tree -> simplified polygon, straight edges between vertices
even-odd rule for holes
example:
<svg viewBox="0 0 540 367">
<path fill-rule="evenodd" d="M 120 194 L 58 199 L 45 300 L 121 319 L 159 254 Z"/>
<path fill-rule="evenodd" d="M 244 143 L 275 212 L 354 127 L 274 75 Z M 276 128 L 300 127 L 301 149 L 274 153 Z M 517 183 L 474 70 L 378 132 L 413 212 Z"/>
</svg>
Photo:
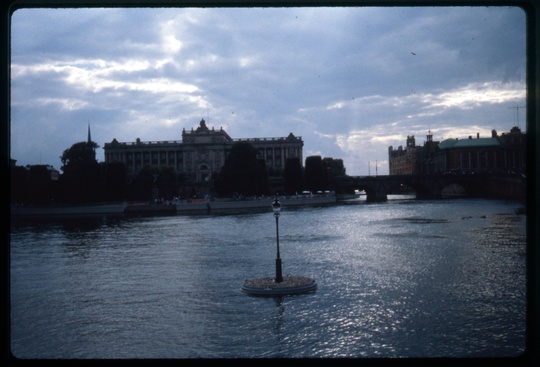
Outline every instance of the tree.
<svg viewBox="0 0 540 367">
<path fill-rule="evenodd" d="M 335 159 L 328 157 L 323 159 L 323 166 L 325 170 L 326 178 L 326 185 L 325 185 L 327 189 L 335 189 L 335 185 L 334 183 L 336 177 L 345 176 L 346 174 L 346 170 L 342 159 Z"/>
<path fill-rule="evenodd" d="M 101 164 L 101 169 L 103 173 L 104 185 L 104 197 L 106 201 L 123 201 L 127 196 L 127 168 L 124 162 L 113 162 L 111 163 L 105 163 Z"/>
<path fill-rule="evenodd" d="M 50 204 L 52 199 L 54 198 L 54 193 L 53 182 L 50 177 L 48 169 L 46 165 L 34 165 L 29 168 L 28 174 L 28 180 L 30 189 L 29 192 L 29 198 L 31 203 L 41 205 L 46 204 Z"/>
<path fill-rule="evenodd" d="M 129 184 L 129 192 L 128 196 L 130 200 L 141 200 L 150 201 L 152 198 L 152 190 L 154 183 L 153 173 L 157 173 L 157 167 L 153 167 L 149 165 L 144 165 L 141 169 L 131 180 Z"/>
<path fill-rule="evenodd" d="M 306 158 L 305 165 L 305 183 L 308 189 L 312 191 L 322 190 L 325 189 L 325 170 L 323 165 L 321 156 L 310 156 Z"/>
<path fill-rule="evenodd" d="M 74 144 L 69 148 L 64 151 L 61 157 L 60 157 L 63 165 L 61 168 L 65 173 L 65 170 L 78 165 L 85 167 L 91 166 L 95 164 L 97 165 L 95 150 L 99 147 L 95 142 L 91 141 L 89 142 L 79 142 Z"/>
<path fill-rule="evenodd" d="M 156 185 L 157 183 L 160 198 L 164 198 L 168 200 L 173 198 L 177 194 L 178 188 L 178 177 L 174 168 L 169 166 L 162 166 L 159 170 Z"/>
<path fill-rule="evenodd" d="M 268 190 L 268 179 L 265 166 L 257 158 L 257 151 L 250 143 L 241 141 L 233 144 L 230 152 L 226 159 L 225 163 L 214 182 L 215 191 L 220 195 L 229 196 L 236 193 L 248 196 L 267 194 Z"/>
<path fill-rule="evenodd" d="M 303 188 L 303 175 L 301 163 L 299 158 L 295 157 L 296 158 L 287 158 L 285 162 L 284 177 L 284 187 L 286 194 L 292 195 L 302 190 Z"/>
<path fill-rule="evenodd" d="M 95 149 L 99 147 L 94 141 L 76 143 L 64 151 L 61 157 L 63 174 L 60 179 L 64 200 L 70 202 L 94 202 L 102 199 L 102 179 L 100 167 L 95 157 Z"/>
<path fill-rule="evenodd" d="M 157 194 L 159 196 L 155 199 L 162 199 L 160 198 L 170 199 L 177 194 L 178 188 L 178 177 L 173 167 L 161 166 L 145 165 L 133 179 L 130 185 L 130 193 L 129 197 L 134 200 L 140 200 L 151 201 L 154 187 L 158 189 Z"/>
<path fill-rule="evenodd" d="M 268 192 L 269 182 L 269 177 L 268 170 L 266 165 L 266 161 L 263 159 L 257 159 L 257 160 L 259 167 L 261 178 L 260 177 L 261 183 L 261 194 L 265 194 Z"/>
<path fill-rule="evenodd" d="M 10 176 L 11 184 L 10 191 L 11 203 L 14 204 L 29 203 L 29 196 L 28 198 L 29 191 L 29 179 L 27 170 L 22 166 L 10 166 Z"/>
</svg>

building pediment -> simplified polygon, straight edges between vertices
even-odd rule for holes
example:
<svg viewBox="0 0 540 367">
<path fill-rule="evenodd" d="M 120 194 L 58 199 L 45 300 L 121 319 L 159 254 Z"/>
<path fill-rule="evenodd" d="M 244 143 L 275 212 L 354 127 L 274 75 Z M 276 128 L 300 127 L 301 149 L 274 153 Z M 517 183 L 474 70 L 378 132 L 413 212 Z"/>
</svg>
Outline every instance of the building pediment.
<svg viewBox="0 0 540 367">
<path fill-rule="evenodd" d="M 184 128 L 182 135 L 182 139 L 183 143 L 192 144 L 206 144 L 217 143 L 232 142 L 232 140 L 228 134 L 221 128 L 218 130 L 208 128 L 204 119 L 203 118 L 200 122 L 199 126 L 195 129 L 192 128 L 190 132 L 186 132 Z"/>
</svg>

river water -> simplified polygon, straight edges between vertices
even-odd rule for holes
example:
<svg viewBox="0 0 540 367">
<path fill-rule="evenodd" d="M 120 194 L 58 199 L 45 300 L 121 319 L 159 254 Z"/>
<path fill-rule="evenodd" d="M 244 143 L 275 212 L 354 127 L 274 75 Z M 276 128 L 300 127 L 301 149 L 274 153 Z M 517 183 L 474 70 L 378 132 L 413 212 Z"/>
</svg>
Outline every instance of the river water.
<svg viewBox="0 0 540 367">
<path fill-rule="evenodd" d="M 245 279 L 274 276 L 276 251 L 275 219 L 271 212 L 228 215 L 163 216 L 136 218 L 93 217 L 12 222 L 10 257 L 11 313 L 11 352 L 18 358 L 132 359 L 340 357 L 490 357 L 517 356 L 525 350 L 526 310 L 526 216 L 513 213 L 520 203 L 492 200 L 470 199 L 419 201 L 396 197 L 384 203 L 351 202 L 345 205 L 283 209 L 279 221 L 280 249 L 284 274 L 314 277 L 320 287 L 313 293 L 275 298 L 251 297 L 240 290 Z"/>
</svg>

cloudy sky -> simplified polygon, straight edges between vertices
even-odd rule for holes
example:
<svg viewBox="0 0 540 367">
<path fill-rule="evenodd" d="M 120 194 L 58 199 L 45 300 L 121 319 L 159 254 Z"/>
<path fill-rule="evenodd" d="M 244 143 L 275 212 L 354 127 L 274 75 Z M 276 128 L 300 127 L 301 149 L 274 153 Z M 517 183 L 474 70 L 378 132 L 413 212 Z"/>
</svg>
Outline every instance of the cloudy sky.
<svg viewBox="0 0 540 367">
<path fill-rule="evenodd" d="M 19 9 L 12 15 L 11 92 L 11 156 L 19 164 L 50 164 L 60 170 L 62 152 L 76 142 L 85 141 L 89 124 L 93 140 L 101 147 L 115 138 L 121 142 L 173 140 L 181 141 L 182 129 L 196 128 L 203 117 L 209 127 L 225 129 L 232 138 L 285 137 L 291 132 L 304 139 L 304 156 L 317 155 L 343 159 L 349 175 L 388 174 L 388 146 L 405 145 L 406 135 L 415 135 L 417 145 L 422 145 L 429 130 L 436 140 L 474 136 L 488 137 L 492 129 L 505 133 L 518 124 L 525 131 L 525 109 L 512 108 L 526 105 L 526 15 L 521 9 L 509 7 L 484 7 L 372 8 L 120 9 Z M 97 159 L 103 161 L 103 149 L 99 149 Z"/>
</svg>

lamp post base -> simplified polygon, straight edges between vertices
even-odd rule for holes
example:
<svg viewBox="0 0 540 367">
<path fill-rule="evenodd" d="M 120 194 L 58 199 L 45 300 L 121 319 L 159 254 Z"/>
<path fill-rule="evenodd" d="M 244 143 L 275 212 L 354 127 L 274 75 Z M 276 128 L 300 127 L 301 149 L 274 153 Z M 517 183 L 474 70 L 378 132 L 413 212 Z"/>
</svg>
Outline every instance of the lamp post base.
<svg viewBox="0 0 540 367">
<path fill-rule="evenodd" d="M 313 292 L 317 289 L 317 284 L 314 279 L 306 277 L 290 276 L 286 276 L 282 282 L 276 282 L 274 278 L 269 277 L 246 280 L 242 288 L 242 291 L 250 295 L 259 296 L 276 296 L 289 295 Z"/>
</svg>

